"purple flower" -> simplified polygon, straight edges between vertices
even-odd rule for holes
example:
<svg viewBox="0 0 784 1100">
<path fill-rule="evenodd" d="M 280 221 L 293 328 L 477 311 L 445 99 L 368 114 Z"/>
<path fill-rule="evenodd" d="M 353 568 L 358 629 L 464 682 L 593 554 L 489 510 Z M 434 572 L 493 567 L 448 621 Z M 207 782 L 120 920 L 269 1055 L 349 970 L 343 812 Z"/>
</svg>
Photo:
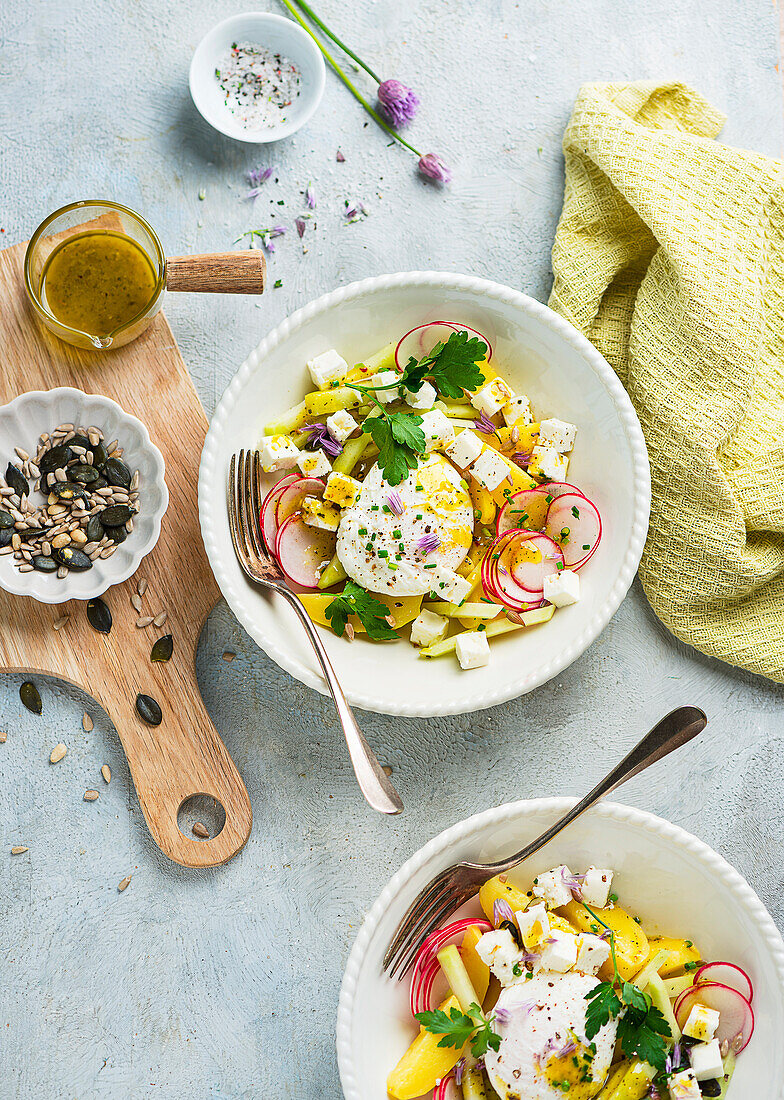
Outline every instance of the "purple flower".
<svg viewBox="0 0 784 1100">
<path fill-rule="evenodd" d="M 582 892 L 581 883 L 585 877 L 584 875 L 567 875 L 566 870 L 562 868 L 561 872 L 561 876 L 564 883 L 571 891 L 573 898 L 578 901 L 582 901 Z"/>
<path fill-rule="evenodd" d="M 312 190 L 310 182 L 309 182 L 306 189 L 305 194 L 305 201 L 308 208 L 311 209 L 315 208 L 316 202 L 314 193 Z"/>
<path fill-rule="evenodd" d="M 430 533 L 423 536 L 418 542 L 416 548 L 424 557 L 440 548 L 441 541 L 438 535 L 434 533 Z"/>
<path fill-rule="evenodd" d="M 501 1008 L 496 1008 L 494 1014 L 494 1022 L 496 1022 L 502 1026 L 506 1026 L 509 1022 L 511 1015 L 509 1010 Z"/>
<path fill-rule="evenodd" d="M 287 232 L 287 227 L 283 225 L 279 225 L 269 230 L 259 231 L 255 231 L 256 235 L 261 238 L 263 248 L 269 253 L 274 253 L 275 251 L 273 240 L 283 235 Z"/>
<path fill-rule="evenodd" d="M 514 915 L 510 905 L 504 898 L 495 898 L 493 906 L 493 921 L 494 925 L 499 926 L 504 920 L 514 922 Z"/>
<path fill-rule="evenodd" d="M 512 461 L 519 466 L 527 466 L 530 462 L 532 457 L 530 452 L 517 452 L 512 455 Z"/>
<path fill-rule="evenodd" d="M 429 153 L 421 157 L 418 165 L 420 173 L 425 177 L 432 180 L 446 184 L 450 182 L 452 177 L 450 169 L 445 165 L 437 155 Z"/>
<path fill-rule="evenodd" d="M 302 218 L 299 217 L 295 219 L 295 226 L 300 240 L 303 236 L 305 231 L 306 225 L 306 221 Z"/>
<path fill-rule="evenodd" d="M 251 189 L 245 196 L 246 199 L 255 199 L 259 194 L 262 188 L 262 184 L 268 180 L 272 174 L 273 168 L 269 167 L 264 169 L 258 168 L 250 170 L 246 173 L 246 177 Z"/>
<path fill-rule="evenodd" d="M 420 104 L 419 99 L 413 91 L 401 82 L 395 79 L 389 79 L 380 83 L 377 94 L 382 114 L 386 116 L 393 126 L 398 128 L 412 121 Z"/>
<path fill-rule="evenodd" d="M 465 1058 L 460 1058 L 456 1064 L 454 1070 L 454 1078 L 457 1085 L 461 1085 L 464 1071 L 466 1067 L 466 1062 Z"/>
<path fill-rule="evenodd" d="M 680 1068 L 681 1060 L 681 1050 L 680 1045 L 676 1042 L 671 1053 L 667 1055 L 665 1065 L 665 1073 L 670 1074 L 676 1071 Z"/>
<path fill-rule="evenodd" d="M 345 200 L 344 203 L 345 206 L 344 215 L 348 222 L 352 223 L 359 220 L 368 213 L 367 209 L 362 202 L 351 200 Z"/>
<path fill-rule="evenodd" d="M 309 433 L 308 443 L 313 449 L 322 448 L 330 457 L 335 457 L 341 453 L 343 449 L 342 444 L 336 440 L 330 433 L 326 425 L 322 423 L 313 423 L 303 427 L 303 431 Z"/>
<path fill-rule="evenodd" d="M 493 435 L 497 434 L 497 427 L 487 414 L 483 412 L 481 412 L 478 418 L 474 420 L 474 425 L 478 430 L 484 434 Z"/>
<path fill-rule="evenodd" d="M 402 515 L 404 510 L 402 499 L 398 491 L 393 491 L 388 494 L 386 500 L 388 505 L 394 514 L 398 515 Z"/>
</svg>

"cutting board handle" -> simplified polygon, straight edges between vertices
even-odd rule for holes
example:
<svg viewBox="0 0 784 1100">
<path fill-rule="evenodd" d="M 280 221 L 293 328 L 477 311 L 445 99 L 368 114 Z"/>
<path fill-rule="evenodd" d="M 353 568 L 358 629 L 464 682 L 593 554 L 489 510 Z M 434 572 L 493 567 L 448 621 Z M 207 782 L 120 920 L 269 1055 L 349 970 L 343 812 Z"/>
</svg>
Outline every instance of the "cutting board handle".
<svg viewBox="0 0 784 1100">
<path fill-rule="evenodd" d="M 141 806 L 152 836 L 165 855 L 179 864 L 194 868 L 223 864 L 239 852 L 248 839 L 252 824 L 252 812 L 248 794 L 230 756 L 208 716 L 194 680 L 180 710 L 174 704 L 180 693 L 166 692 L 159 697 L 164 718 L 158 727 L 147 726 L 137 713 L 134 700 L 116 699 L 106 707 L 121 739 Z M 225 824 L 216 836 L 204 840 L 181 832 L 177 822 L 181 805 L 195 795 L 206 795 L 219 803 L 225 813 Z"/>
<path fill-rule="evenodd" d="M 263 294 L 266 282 L 266 266 L 263 253 L 256 248 L 242 251 L 168 258 L 166 262 L 166 290 L 205 293 Z"/>
</svg>

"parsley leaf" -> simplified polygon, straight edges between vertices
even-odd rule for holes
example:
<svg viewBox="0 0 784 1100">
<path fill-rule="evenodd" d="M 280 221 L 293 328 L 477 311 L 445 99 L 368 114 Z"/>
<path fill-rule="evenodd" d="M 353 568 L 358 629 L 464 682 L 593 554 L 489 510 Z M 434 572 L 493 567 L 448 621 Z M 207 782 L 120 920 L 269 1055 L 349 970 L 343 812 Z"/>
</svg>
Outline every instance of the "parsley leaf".
<svg viewBox="0 0 784 1100">
<path fill-rule="evenodd" d="M 623 1052 L 628 1057 L 637 1056 L 662 1072 L 665 1068 L 669 1046 L 666 1040 L 672 1037 L 670 1027 L 659 1009 L 649 1006 L 645 1012 L 629 1007 L 619 1019 L 617 1035 Z"/>
<path fill-rule="evenodd" d="M 428 376 L 437 390 L 443 395 L 454 398 L 463 398 L 463 390 L 477 390 L 485 378 L 478 364 L 485 360 L 488 349 L 486 343 L 464 330 L 453 332 L 446 342 L 439 342 L 428 356 L 417 362 L 413 357 L 404 370 L 401 382 L 407 389 L 417 393 Z"/>
<path fill-rule="evenodd" d="M 355 582 L 347 580 L 342 593 L 334 598 L 326 607 L 325 614 L 338 637 L 343 635 L 350 615 L 357 615 L 365 628 L 370 639 L 377 640 L 396 640 L 398 636 L 385 619 L 389 612 L 387 607 Z"/>
<path fill-rule="evenodd" d="M 590 1001 L 586 1013 L 586 1026 L 585 1031 L 587 1039 L 592 1040 L 602 1027 L 612 1019 L 618 1016 L 622 1008 L 622 1003 L 611 982 L 605 982 L 599 984 L 586 995 L 585 999 Z"/>
<path fill-rule="evenodd" d="M 454 1005 L 450 1010 L 449 1015 L 441 1009 L 416 1013 L 415 1017 L 426 1030 L 434 1034 L 444 1036 L 437 1046 L 461 1049 L 470 1038 L 471 1051 L 475 1058 L 480 1058 L 485 1055 L 488 1049 L 499 1051 L 501 1038 L 492 1028 L 493 1018 L 485 1017 L 479 1005 L 474 1003 L 469 1006 L 470 1015 L 463 1013 Z"/>
<path fill-rule="evenodd" d="M 408 477 L 409 472 L 417 467 L 420 456 L 425 453 L 426 445 L 425 437 L 421 428 L 422 418 L 413 414 L 385 412 L 378 416 L 368 416 L 362 424 L 362 432 L 370 435 L 379 449 L 379 465 L 387 482 L 393 486 L 398 485 Z"/>
</svg>

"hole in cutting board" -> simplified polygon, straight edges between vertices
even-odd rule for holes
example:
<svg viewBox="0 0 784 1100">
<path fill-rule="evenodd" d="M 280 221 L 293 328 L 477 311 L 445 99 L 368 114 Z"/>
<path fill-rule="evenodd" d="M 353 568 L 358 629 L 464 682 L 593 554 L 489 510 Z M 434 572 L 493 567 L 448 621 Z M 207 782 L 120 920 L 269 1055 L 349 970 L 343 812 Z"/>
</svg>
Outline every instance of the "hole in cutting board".
<svg viewBox="0 0 784 1100">
<path fill-rule="evenodd" d="M 220 802 L 212 796 L 204 794 L 195 794 L 185 799 L 180 805 L 177 816 L 178 827 L 183 835 L 190 839 L 205 840 L 213 838 L 219 835 L 225 825 L 226 815 L 224 808 Z M 209 836 L 202 835 L 205 828 Z M 194 833 L 194 826 L 198 827 Z"/>
</svg>

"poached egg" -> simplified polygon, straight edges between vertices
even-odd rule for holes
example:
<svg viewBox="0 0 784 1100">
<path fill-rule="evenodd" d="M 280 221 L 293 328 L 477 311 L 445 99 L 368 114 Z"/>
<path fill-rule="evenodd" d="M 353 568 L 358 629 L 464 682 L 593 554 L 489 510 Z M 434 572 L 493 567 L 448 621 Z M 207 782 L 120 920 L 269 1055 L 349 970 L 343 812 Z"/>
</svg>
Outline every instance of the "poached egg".
<svg viewBox="0 0 784 1100">
<path fill-rule="evenodd" d="M 439 566 L 454 571 L 464 560 L 472 543 L 474 523 L 473 505 L 470 496 L 461 483 L 461 476 L 450 462 L 440 454 L 431 454 L 422 460 L 399 486 L 390 486 L 376 463 L 365 477 L 358 499 L 342 513 L 337 535 L 337 556 L 349 577 L 368 591 L 403 596 L 423 595 L 434 588 L 434 572 Z"/>
<path fill-rule="evenodd" d="M 603 1026 L 590 1043 L 585 1036 L 586 994 L 596 987 L 597 978 L 576 972 L 561 974 L 546 971 L 528 980 L 515 982 L 502 990 L 497 1003 L 495 1029 L 501 1037 L 499 1051 L 488 1050 L 485 1055 L 485 1066 L 493 1086 L 503 1100 L 562 1100 L 566 1094 L 572 1100 L 589 1100 L 599 1093 L 606 1079 L 613 1057 L 617 1025 L 614 1020 Z"/>
</svg>

